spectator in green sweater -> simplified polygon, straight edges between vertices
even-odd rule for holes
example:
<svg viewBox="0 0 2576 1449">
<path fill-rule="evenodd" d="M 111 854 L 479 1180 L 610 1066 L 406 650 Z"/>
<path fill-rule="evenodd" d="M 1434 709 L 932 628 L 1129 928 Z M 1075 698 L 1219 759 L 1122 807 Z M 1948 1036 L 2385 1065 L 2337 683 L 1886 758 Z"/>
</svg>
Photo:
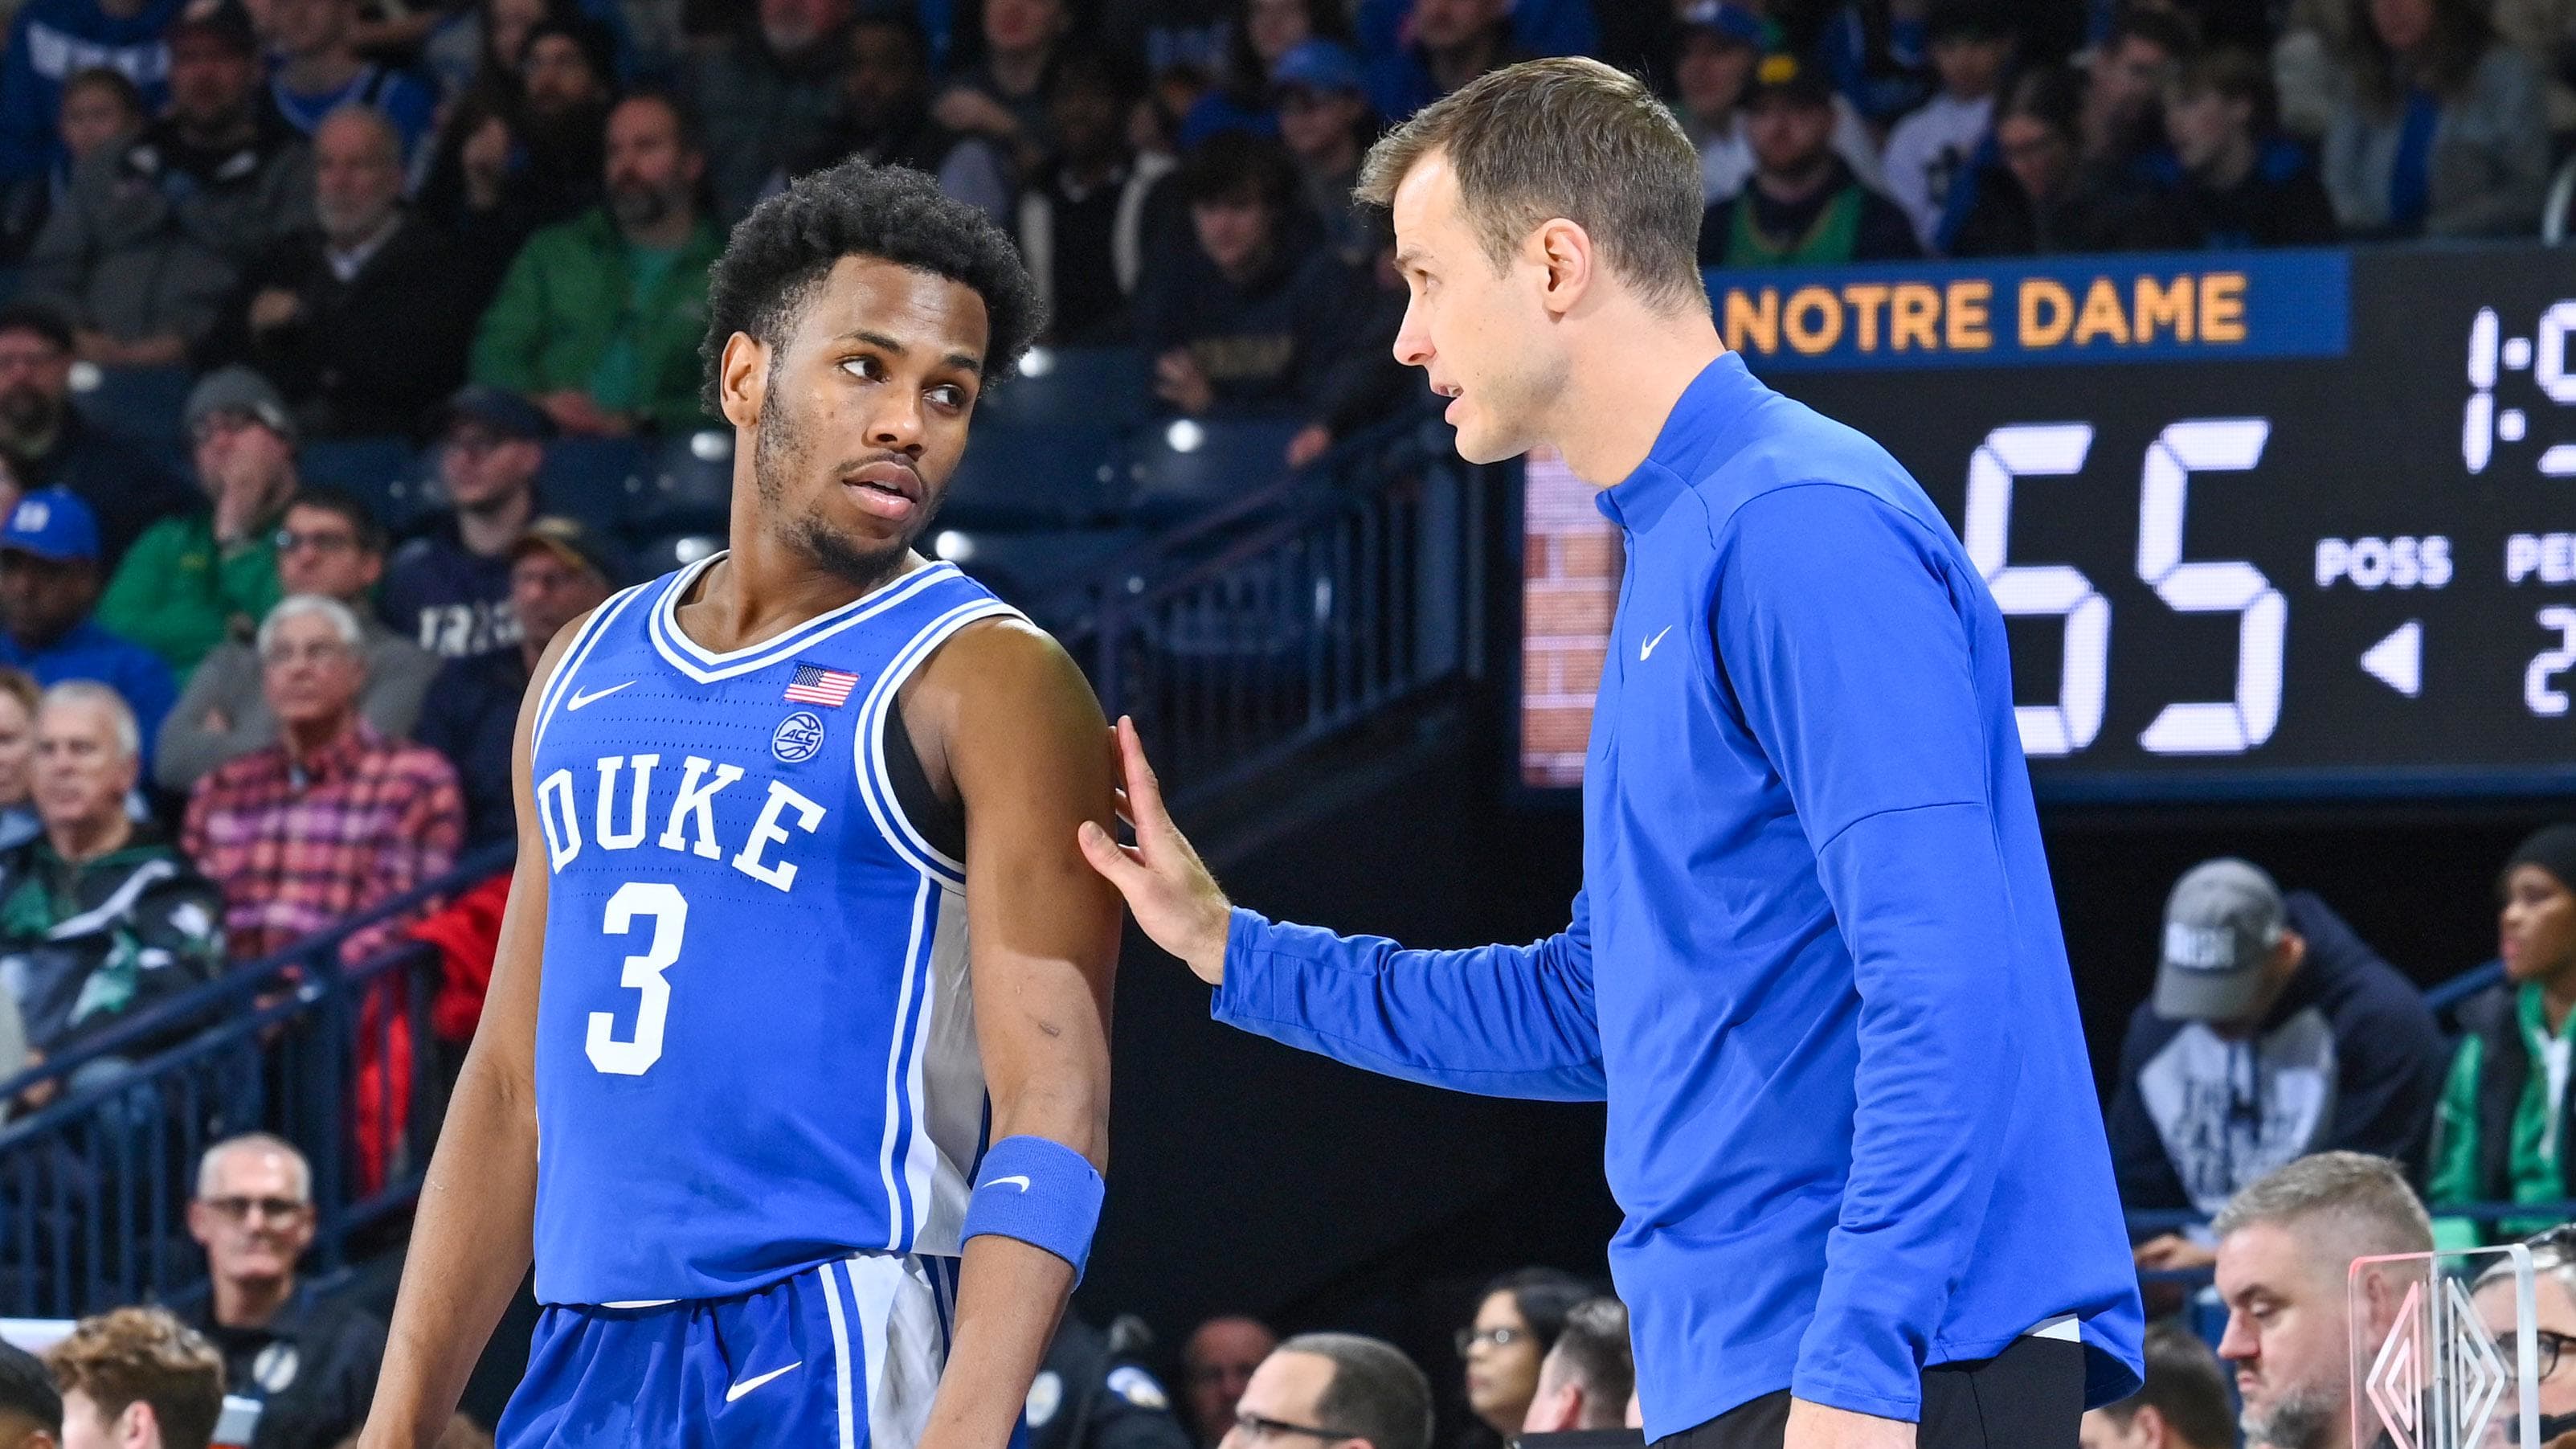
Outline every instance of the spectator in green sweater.
<svg viewBox="0 0 2576 1449">
<path fill-rule="evenodd" d="M 702 426 L 699 347 L 705 330 L 708 271 L 722 250 L 723 238 L 704 213 L 699 195 L 706 162 L 692 123 L 675 100 L 665 95 L 639 92 L 611 111 L 607 126 L 605 206 L 535 234 L 516 258 L 480 327 L 472 354 L 472 380 L 529 396 L 568 434 L 611 435 L 654 429 L 684 430 Z"/>
<path fill-rule="evenodd" d="M 2458 1013 L 2463 1035 L 2436 1118 L 2427 1199 L 2434 1211 L 2473 1202 L 2554 1203 L 2576 1198 L 2576 1154 L 2567 1147 L 2572 1055 L 2576 1055 L 2576 825 L 2560 824 L 2533 833 L 2509 858 L 2500 883 L 2499 947 L 2506 983 L 2463 1004 Z M 2501 1241 L 2554 1225 L 2560 1214 L 2498 1224 L 2485 1235 Z M 2461 1224 L 2443 1224 L 2445 1245 L 2465 1245 L 2472 1235 Z"/>
<path fill-rule="evenodd" d="M 205 509 L 155 524 L 142 534 L 117 569 L 97 610 L 100 625 L 161 655 L 182 678 L 219 643 L 248 634 L 282 596 L 273 537 L 288 500 L 298 491 L 294 424 L 275 387 L 247 368 L 230 367 L 199 381 L 184 410 L 197 474 L 209 501 Z"/>
</svg>

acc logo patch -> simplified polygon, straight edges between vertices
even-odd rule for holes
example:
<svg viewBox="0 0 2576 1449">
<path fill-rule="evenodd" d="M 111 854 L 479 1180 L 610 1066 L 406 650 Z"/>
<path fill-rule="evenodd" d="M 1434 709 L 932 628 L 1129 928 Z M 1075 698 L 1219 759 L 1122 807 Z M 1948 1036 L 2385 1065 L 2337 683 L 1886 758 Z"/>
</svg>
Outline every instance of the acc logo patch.
<svg viewBox="0 0 2576 1449">
<path fill-rule="evenodd" d="M 774 757 L 784 764 L 800 764 L 814 758 L 823 748 L 825 728 L 819 716 L 811 711 L 800 710 L 784 718 L 774 731 L 771 746 Z"/>
<path fill-rule="evenodd" d="M 1158 1381 L 1144 1369 L 1130 1364 L 1113 1369 L 1106 1378 L 1106 1389 L 1138 1408 L 1153 1411 L 1165 1410 L 1169 1405 L 1168 1395 Z"/>
<path fill-rule="evenodd" d="M 1026 1422 L 1031 1429 L 1041 1428 L 1053 1419 L 1062 1404 L 1063 1390 L 1061 1377 L 1053 1370 L 1039 1372 L 1032 1381 L 1025 1404 Z"/>
</svg>

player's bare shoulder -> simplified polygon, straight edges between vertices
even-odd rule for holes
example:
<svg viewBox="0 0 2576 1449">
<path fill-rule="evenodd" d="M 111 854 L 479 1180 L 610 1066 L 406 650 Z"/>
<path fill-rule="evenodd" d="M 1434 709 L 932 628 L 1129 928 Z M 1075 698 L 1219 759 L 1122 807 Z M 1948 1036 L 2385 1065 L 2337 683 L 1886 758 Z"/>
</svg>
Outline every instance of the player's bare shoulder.
<svg viewBox="0 0 2576 1449">
<path fill-rule="evenodd" d="M 1106 724 L 1088 680 L 1067 650 L 1048 632 L 1015 614 L 976 621 L 960 629 L 907 681 L 902 700 L 904 718 L 935 780 L 943 778 L 954 747 L 979 745 L 1049 751 L 1062 742 L 1078 741 L 1080 748 L 1094 752 Z"/>
</svg>

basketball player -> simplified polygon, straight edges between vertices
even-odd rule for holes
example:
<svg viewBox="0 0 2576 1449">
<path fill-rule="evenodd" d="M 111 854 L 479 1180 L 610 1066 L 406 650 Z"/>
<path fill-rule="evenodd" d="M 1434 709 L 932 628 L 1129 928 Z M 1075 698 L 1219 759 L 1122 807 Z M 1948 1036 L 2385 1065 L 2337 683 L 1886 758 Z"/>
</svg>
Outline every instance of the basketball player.
<svg viewBox="0 0 2576 1449">
<path fill-rule="evenodd" d="M 1646 1430 L 1674 1449 L 2076 1449 L 2081 1409 L 2137 1384 L 2141 1311 L 2018 735 L 2003 617 L 1973 563 L 1923 491 L 1883 449 L 1764 387 L 1720 341 L 1694 260 L 1701 205 L 1696 153 L 1664 106 L 1637 81 L 1590 60 L 1529 61 L 1479 78 L 1416 114 L 1372 148 L 1361 194 L 1390 206 L 1410 303 L 1394 352 L 1446 396 L 1460 454 L 1485 463 L 1551 444 L 1623 530 L 1626 570 L 1602 675 L 1584 781 L 1585 881 L 1566 931 L 1532 946 L 1418 952 L 1235 911 L 1162 812 L 1132 726 L 1119 731 L 1136 848 L 1082 825 L 1086 855 L 1126 893 L 1142 928 L 1215 987 L 1218 1020 L 1384 1073 L 1480 1093 L 1608 1101 L 1606 1170 L 1628 1220 L 1609 1248 L 1630 1328 Z"/>
<path fill-rule="evenodd" d="M 1075 825 L 1107 819 L 1112 793 L 1096 701 L 1063 651 L 969 579 L 913 551 L 962 455 L 979 391 L 1013 365 L 1037 323 L 1033 289 L 1004 234 L 914 172 L 849 163 L 804 179 L 738 225 L 710 281 L 709 400 L 737 430 L 729 552 L 615 595 L 547 647 L 522 712 L 516 764 L 520 854 L 487 1009 L 429 1170 L 366 1446 L 431 1444 L 532 1256 L 542 1313 L 526 1374 L 497 1431 L 502 1446 L 803 1445 L 1003 1449 L 1084 1257 L 1101 1199 L 1117 900 L 1078 858 Z"/>
</svg>

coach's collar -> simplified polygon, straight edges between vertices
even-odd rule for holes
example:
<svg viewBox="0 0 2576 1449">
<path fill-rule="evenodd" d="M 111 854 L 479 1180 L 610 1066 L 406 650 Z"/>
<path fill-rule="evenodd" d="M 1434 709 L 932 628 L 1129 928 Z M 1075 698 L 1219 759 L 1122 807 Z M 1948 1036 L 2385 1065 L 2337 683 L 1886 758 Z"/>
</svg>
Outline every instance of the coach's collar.
<svg viewBox="0 0 2576 1449">
<path fill-rule="evenodd" d="M 1675 499 L 1711 470 L 1715 452 L 1723 443 L 1740 442 L 1734 425 L 1767 391 L 1748 371 L 1738 353 L 1728 350 L 1709 362 L 1677 400 L 1648 456 L 1627 478 L 1598 494 L 1595 504 L 1603 515 L 1630 532 L 1649 531 Z"/>
</svg>

